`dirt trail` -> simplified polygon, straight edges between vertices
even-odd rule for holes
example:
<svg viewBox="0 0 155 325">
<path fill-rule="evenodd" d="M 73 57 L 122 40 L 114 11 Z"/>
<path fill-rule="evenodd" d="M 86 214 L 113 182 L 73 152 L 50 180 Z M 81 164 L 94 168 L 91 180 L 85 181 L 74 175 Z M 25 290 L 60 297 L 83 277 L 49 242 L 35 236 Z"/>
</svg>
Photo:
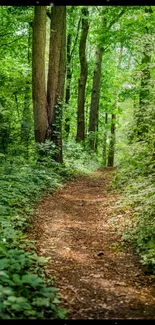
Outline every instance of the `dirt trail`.
<svg viewBox="0 0 155 325">
<path fill-rule="evenodd" d="M 79 176 L 73 181 L 68 182 L 63 189 L 57 190 L 54 194 L 47 197 L 42 201 L 36 210 L 32 230 L 31 238 L 37 240 L 37 245 L 40 256 L 51 256 L 51 261 L 47 273 L 55 276 L 55 285 L 59 290 L 59 294 L 62 298 L 63 306 L 69 309 L 68 319 L 155 319 L 155 288 L 149 277 L 143 274 L 143 270 L 140 266 L 137 257 L 130 248 L 122 251 L 117 250 L 117 234 L 110 221 L 115 212 L 115 206 L 118 196 L 114 191 L 109 190 L 108 186 L 111 178 L 111 170 L 106 169 L 102 171 L 97 171 L 89 176 Z"/>
</svg>

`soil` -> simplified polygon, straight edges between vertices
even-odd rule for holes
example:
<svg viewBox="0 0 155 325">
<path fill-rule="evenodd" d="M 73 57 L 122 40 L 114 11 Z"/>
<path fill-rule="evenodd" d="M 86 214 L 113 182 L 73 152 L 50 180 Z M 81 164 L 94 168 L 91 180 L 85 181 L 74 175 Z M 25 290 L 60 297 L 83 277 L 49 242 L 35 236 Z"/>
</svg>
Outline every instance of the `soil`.
<svg viewBox="0 0 155 325">
<path fill-rule="evenodd" d="M 79 176 L 75 179 L 66 183 L 64 187 L 49 195 L 42 200 L 36 209 L 30 235 L 30 239 L 36 239 L 37 249 L 40 256 L 51 257 L 47 271 L 47 276 L 54 276 L 56 286 L 62 301 L 62 306 L 68 309 L 68 319 L 155 319 L 155 285 L 151 277 L 145 274 L 143 267 L 140 265 L 138 257 L 131 247 L 126 247 L 122 246 L 121 241 L 115 226 L 113 226 L 113 219 L 117 213 L 116 204 L 120 196 L 113 190 L 109 186 L 113 170 L 108 168 L 107 169 L 99 170 L 87 176 Z"/>
</svg>

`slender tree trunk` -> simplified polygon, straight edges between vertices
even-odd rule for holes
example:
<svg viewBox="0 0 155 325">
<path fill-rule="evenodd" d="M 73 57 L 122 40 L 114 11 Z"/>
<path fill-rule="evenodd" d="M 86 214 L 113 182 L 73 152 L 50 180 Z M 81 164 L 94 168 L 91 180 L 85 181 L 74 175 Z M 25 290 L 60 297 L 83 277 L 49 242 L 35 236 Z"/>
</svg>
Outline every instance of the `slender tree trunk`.
<svg viewBox="0 0 155 325">
<path fill-rule="evenodd" d="M 139 109 L 135 113 L 135 117 L 137 124 L 137 133 L 138 139 L 139 141 L 144 140 L 146 140 L 146 135 L 148 132 L 148 126 L 146 121 L 147 119 L 148 109 L 149 103 L 151 99 L 150 82 L 150 69 L 149 65 L 151 62 L 151 56 L 148 50 L 150 46 L 149 36 L 150 36 L 149 32 L 149 28 L 145 25 L 145 37 L 146 37 L 143 54 L 142 61 L 142 69 L 141 84 L 139 98 Z M 150 17 L 153 12 L 152 8 L 150 7 L 144 9 L 145 13 L 150 14 Z"/>
<path fill-rule="evenodd" d="M 18 117 L 19 120 L 20 118 L 20 113 L 19 108 L 18 99 L 17 92 L 14 93 L 15 98 L 16 106 Z"/>
<path fill-rule="evenodd" d="M 147 132 L 148 134 L 148 126 L 145 120 L 147 116 L 147 111 L 150 100 L 150 92 L 149 88 L 150 84 L 150 75 L 149 64 L 151 61 L 151 56 L 147 54 L 145 52 L 147 49 L 145 47 L 142 60 L 142 66 L 144 67 L 142 71 L 141 84 L 139 98 L 139 108 L 135 115 L 136 115 L 137 127 L 137 131 L 138 139 L 140 140 L 144 140 L 146 137 Z"/>
<path fill-rule="evenodd" d="M 31 128 L 32 124 L 31 115 L 31 107 L 30 109 L 31 101 L 31 86 L 29 80 L 30 75 L 29 77 L 28 75 L 28 79 L 26 83 L 24 99 L 24 103 L 22 119 L 21 126 L 21 141 L 23 144 L 25 148 L 23 153 L 26 159 L 28 160 L 29 158 L 29 145 Z M 32 23 L 29 23 L 28 36 L 28 42 L 27 47 L 28 55 L 27 57 L 29 66 L 31 66 L 32 58 Z"/>
<path fill-rule="evenodd" d="M 28 55 L 28 63 L 32 62 L 31 61 L 32 55 L 31 51 L 32 52 L 31 48 L 32 50 L 32 27 L 31 23 L 29 23 L 28 32 L 28 49 L 27 47 L 28 52 L 27 57 Z"/>
<path fill-rule="evenodd" d="M 95 151 L 97 154 L 98 147 L 98 143 L 99 139 L 98 134 L 98 129 L 99 115 L 99 105 L 97 108 L 96 123 L 96 132 L 95 147 Z"/>
<path fill-rule="evenodd" d="M 81 20 L 81 16 L 80 18 L 77 26 L 77 31 L 73 45 L 71 50 L 72 33 L 70 32 L 67 37 L 67 67 L 66 82 L 66 86 L 65 101 L 66 105 L 69 105 L 70 97 L 70 91 L 72 75 L 71 62 L 72 61 L 74 52 L 78 37 L 80 25 Z M 70 130 L 70 116 L 68 113 L 68 115 L 65 119 L 65 123 L 64 130 L 65 128 L 67 138 L 68 138 Z"/>
<path fill-rule="evenodd" d="M 70 96 L 70 87 L 72 74 L 71 69 L 70 62 L 71 64 L 71 41 L 72 35 L 70 34 L 68 34 L 67 39 L 67 68 L 66 83 L 66 87 L 65 102 L 67 106 L 69 104 Z M 70 130 L 70 119 L 68 115 L 65 119 L 65 123 L 64 130 L 65 128 L 67 138 L 68 138 Z"/>
<path fill-rule="evenodd" d="M 24 153 L 26 159 L 30 158 L 29 157 L 29 143 L 31 127 L 31 114 L 30 105 L 31 101 L 30 90 L 30 85 L 28 82 L 25 89 L 25 93 L 24 104 L 23 113 L 21 127 L 21 141 L 24 145 L 25 148 Z"/>
<path fill-rule="evenodd" d="M 90 137 L 89 144 L 91 149 L 94 150 L 95 150 L 95 146 L 96 136 L 95 134 L 97 125 L 97 118 L 99 102 L 100 94 L 100 87 L 101 71 L 102 59 L 103 51 L 100 46 L 97 46 L 96 55 L 96 60 L 94 72 L 93 83 L 91 99 L 90 113 L 89 124 L 89 139 Z"/>
<path fill-rule="evenodd" d="M 82 15 L 84 16 L 82 19 L 82 29 L 80 42 L 79 53 L 80 62 L 81 68 L 80 77 L 78 83 L 78 104 L 77 123 L 77 132 L 76 141 L 81 142 L 79 141 L 84 141 L 85 137 L 85 116 L 84 112 L 85 98 L 85 91 L 87 78 L 88 70 L 87 62 L 86 57 L 86 42 L 89 28 L 88 17 L 89 12 L 87 8 L 83 8 L 82 11 Z"/>
<path fill-rule="evenodd" d="M 105 113 L 105 128 L 103 138 L 103 165 L 106 166 L 107 162 L 107 128 L 106 128 L 108 121 L 108 113 Z"/>
<path fill-rule="evenodd" d="M 112 113 L 111 118 L 111 131 L 109 147 L 108 158 L 108 166 L 114 167 L 114 159 L 115 149 L 116 133 L 115 135 L 116 127 L 116 113 Z M 121 44 L 121 46 L 120 50 L 118 63 L 117 68 L 117 70 L 120 68 L 122 60 L 123 50 L 123 44 Z M 115 112 L 117 108 L 118 98 L 117 100 L 118 95 L 118 91 L 115 91 L 114 107 L 114 112 Z M 117 73 L 117 71 L 115 72 Z"/>
<path fill-rule="evenodd" d="M 45 53 L 46 31 L 46 6 L 35 6 L 34 13 L 33 29 L 32 52 L 32 90 L 33 100 L 34 122 L 34 126 L 35 140 L 38 142 L 44 142 L 46 137 L 46 133 L 48 125 L 46 106 L 46 99 L 45 76 Z"/>
<path fill-rule="evenodd" d="M 111 119 L 111 134 L 109 147 L 108 160 L 108 166 L 113 166 L 114 164 L 114 159 L 115 143 L 115 132 L 116 128 L 115 126 L 116 118 L 116 114 L 112 114 Z M 115 100 L 114 108 L 115 108 L 117 104 L 117 100 Z"/>
<path fill-rule="evenodd" d="M 129 70 L 131 66 L 131 62 L 132 56 L 130 53 L 128 60 L 127 69 Z"/>
<path fill-rule="evenodd" d="M 100 87 L 101 71 L 102 63 L 103 49 L 102 47 L 98 45 L 97 47 L 96 56 L 96 62 L 94 72 L 93 82 L 92 93 L 90 110 L 89 127 L 89 145 L 91 150 L 95 150 L 96 135 L 97 125 L 97 117 L 99 105 L 100 93 Z M 116 19 L 112 20 L 108 25 L 104 16 L 101 22 L 104 26 L 107 31 L 114 25 L 116 21 L 118 21 L 120 17 L 124 14 L 125 10 L 124 7 L 119 13 Z"/>
<path fill-rule="evenodd" d="M 48 138 L 53 141 L 56 147 L 56 151 L 53 155 L 53 159 L 59 162 L 63 162 L 62 151 L 62 104 L 64 93 L 65 74 L 66 60 L 66 6 L 53 6 L 51 14 L 51 29 L 50 42 L 49 65 L 48 77 L 47 92 L 47 102 L 48 106 L 47 106 L 49 126 Z"/>
<path fill-rule="evenodd" d="M 120 51 L 118 61 L 118 67 L 121 68 L 122 59 L 123 55 L 123 44 L 121 43 Z"/>
</svg>

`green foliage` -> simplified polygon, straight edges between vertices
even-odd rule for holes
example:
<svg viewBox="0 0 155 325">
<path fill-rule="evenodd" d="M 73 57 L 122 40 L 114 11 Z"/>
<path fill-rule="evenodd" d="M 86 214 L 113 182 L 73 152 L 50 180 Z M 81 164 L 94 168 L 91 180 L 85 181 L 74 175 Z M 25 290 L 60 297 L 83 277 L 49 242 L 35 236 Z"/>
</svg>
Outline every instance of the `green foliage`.
<svg viewBox="0 0 155 325">
<path fill-rule="evenodd" d="M 0 250 L 1 259 L 0 260 L 0 319 L 10 319 L 14 318 L 18 319 L 27 318 L 38 318 L 43 319 L 48 318 L 52 319 L 59 318 L 65 318 L 66 314 L 66 311 L 58 306 L 60 302 L 57 295 L 57 290 L 53 287 L 49 287 L 46 282 L 43 271 L 39 276 L 37 271 L 41 271 L 43 266 L 48 262 L 42 260 L 38 258 L 36 254 L 17 249 L 8 250 L 1 247 Z"/>
<path fill-rule="evenodd" d="M 35 253 L 35 243 L 28 241 L 24 233 L 30 224 L 33 213 L 33 204 L 47 191 L 52 191 L 62 184 L 63 180 L 72 178 L 76 173 L 87 173 L 98 168 L 102 164 L 103 148 L 104 144 L 104 159 L 109 155 L 107 150 L 110 140 L 111 114 L 116 114 L 116 156 L 115 163 L 118 167 L 114 185 L 122 191 L 122 211 L 130 211 L 125 219 L 121 237 L 128 243 L 132 243 L 140 255 L 141 261 L 149 272 L 155 272 L 155 228 L 154 224 L 155 196 L 154 168 L 155 144 L 154 135 L 155 131 L 154 96 L 154 60 L 155 8 L 144 6 L 111 7 L 89 6 L 89 29 L 86 53 L 88 64 L 88 76 L 85 95 L 85 120 L 86 142 L 81 144 L 75 142 L 77 123 L 77 90 L 79 74 L 79 43 L 80 27 L 78 31 L 81 8 L 74 6 L 67 7 L 67 35 L 71 34 L 71 44 L 70 48 L 72 55 L 70 65 L 71 78 L 70 99 L 61 113 L 61 105 L 58 104 L 54 136 L 58 135 L 57 121 L 63 115 L 62 128 L 63 139 L 66 137 L 64 127 L 66 118 L 70 126 L 70 133 L 67 141 L 63 143 L 64 164 L 57 163 L 52 158 L 57 149 L 51 140 L 34 146 L 31 71 L 33 6 L 0 6 L 0 13 L 0 141 L 0 252 L 0 319 L 30 318 L 45 319 L 65 318 L 66 312 L 59 307 L 59 300 L 51 279 L 47 280 L 44 273 L 47 263 Z M 98 143 L 98 153 L 88 152 L 88 140 L 89 118 L 95 58 L 96 44 L 104 48 L 102 67 L 97 135 Z M 147 69 L 149 77 L 148 83 L 142 85 L 142 75 Z M 49 47 L 46 41 L 46 78 L 48 71 L 48 63 Z M 142 61 L 144 54 L 152 55 L 149 63 Z M 47 41 L 50 37 L 49 28 L 50 20 L 47 16 Z M 147 131 L 143 132 L 141 139 L 138 135 L 144 125 Z M 111 247 L 115 251 L 119 251 L 121 247 Z M 150 94 L 146 99 L 145 87 Z M 143 105 L 139 105 L 141 95 Z M 140 122 L 138 127 L 138 118 Z"/>
<path fill-rule="evenodd" d="M 125 220 L 123 217 L 123 222 L 124 226 L 121 232 L 122 239 L 127 242 L 133 244 L 137 252 L 139 253 L 141 262 L 146 268 L 146 272 L 155 273 L 155 213 L 154 215 L 155 207 L 155 176 L 154 165 L 151 158 L 152 153 L 149 149 L 147 143 L 139 143 L 124 146 L 124 154 L 120 161 L 120 167 L 115 176 L 113 186 L 119 188 L 122 194 L 119 206 L 123 211 L 130 209 L 126 215 Z"/>
<path fill-rule="evenodd" d="M 38 256 L 35 252 L 35 247 L 34 242 L 28 240 L 26 235 L 23 234 L 29 225 L 33 214 L 32 204 L 41 197 L 43 191 L 53 191 L 56 187 L 61 186 L 62 180 L 73 176 L 65 166 L 53 165 L 49 167 L 45 164 L 36 164 L 34 161 L 32 165 L 24 165 L 15 158 L 10 161 L 4 162 L 0 169 L 0 212 L 1 216 L 0 225 L 0 319 L 26 318 L 49 319 L 62 319 L 66 318 L 66 311 L 59 306 L 60 302 L 57 291 L 53 286 L 53 280 L 45 278 L 45 270 L 47 266 L 48 260 Z"/>
<path fill-rule="evenodd" d="M 74 173 L 89 173 L 94 170 L 98 169 L 101 165 L 101 158 L 98 158 L 96 154 L 93 152 L 88 152 L 85 147 L 86 144 L 76 143 L 73 141 L 69 141 L 65 143 L 64 144 L 64 156 L 65 164 L 67 168 L 74 171 Z"/>
</svg>

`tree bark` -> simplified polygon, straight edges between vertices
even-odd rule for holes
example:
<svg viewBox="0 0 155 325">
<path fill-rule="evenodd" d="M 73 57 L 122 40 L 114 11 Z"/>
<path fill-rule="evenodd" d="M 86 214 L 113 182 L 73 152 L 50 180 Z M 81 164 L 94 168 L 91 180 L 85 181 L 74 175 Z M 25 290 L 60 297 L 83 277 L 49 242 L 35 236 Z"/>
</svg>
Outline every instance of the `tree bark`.
<svg viewBox="0 0 155 325">
<path fill-rule="evenodd" d="M 67 66 L 66 83 L 66 89 L 65 98 L 65 102 L 67 106 L 69 105 L 70 97 L 70 91 L 72 75 L 71 63 L 73 56 L 73 55 L 77 41 L 79 32 L 80 24 L 81 20 L 81 16 L 78 22 L 77 29 L 77 31 L 76 36 L 71 50 L 72 37 L 72 33 L 70 32 L 67 37 Z M 68 115 L 65 119 L 65 123 L 64 128 L 66 132 L 66 137 L 68 138 L 70 130 L 70 118 L 69 113 Z"/>
<path fill-rule="evenodd" d="M 146 51 L 146 47 L 144 50 L 142 61 L 142 66 L 144 66 L 143 70 L 142 71 L 141 84 L 140 88 L 139 101 L 139 108 L 136 115 L 137 125 L 137 130 L 138 140 L 144 140 L 146 137 L 147 132 L 148 134 L 148 126 L 146 122 L 145 123 L 145 119 L 147 115 L 147 111 L 150 99 L 150 92 L 149 88 L 150 80 L 150 75 L 149 64 L 151 61 L 151 56 L 144 51 Z"/>
<path fill-rule="evenodd" d="M 116 114 L 112 114 L 111 119 L 111 134 L 109 147 L 108 158 L 108 166 L 112 166 L 110 167 L 114 166 L 114 159 L 115 143 L 115 132 L 116 128 L 115 124 L 116 120 Z M 115 100 L 114 107 L 115 109 L 117 105 L 117 100 Z"/>
<path fill-rule="evenodd" d="M 149 65 L 151 62 L 151 55 L 148 50 L 149 46 L 150 46 L 149 37 L 149 29 L 146 25 L 145 28 L 145 36 L 147 37 L 145 43 L 143 52 L 142 63 L 142 70 L 141 83 L 139 97 L 139 108 L 135 114 L 136 123 L 137 125 L 136 136 L 138 136 L 138 141 L 145 140 L 146 140 L 146 136 L 149 130 L 148 123 L 147 125 L 146 119 L 147 121 L 148 107 L 151 99 L 150 82 L 150 69 Z M 153 12 L 151 7 L 147 8 L 144 8 L 144 12 L 150 14 L 150 17 Z"/>
<path fill-rule="evenodd" d="M 106 166 L 107 160 L 107 131 L 106 127 L 108 122 L 108 113 L 105 113 L 105 128 L 103 138 L 103 166 Z"/>
<path fill-rule="evenodd" d="M 21 141 L 23 144 L 25 148 L 25 149 L 23 153 L 26 159 L 28 160 L 29 156 L 29 143 L 30 139 L 31 125 L 31 111 L 30 107 L 31 101 L 30 84 L 27 82 L 25 90 L 25 94 L 24 103 L 23 113 L 21 125 Z"/>
<path fill-rule="evenodd" d="M 59 162 L 63 162 L 62 151 L 62 104 L 64 93 L 65 74 L 66 64 L 66 6 L 54 6 L 51 10 L 51 29 L 50 42 L 49 65 L 48 77 L 47 90 L 47 106 L 49 126 L 48 134 L 48 138 L 53 141 L 56 147 L 56 150 L 52 158 Z"/>
<path fill-rule="evenodd" d="M 103 51 L 100 46 L 97 46 L 96 55 L 96 60 L 94 72 L 93 83 L 91 99 L 90 113 L 89 124 L 89 145 L 92 150 L 95 150 L 95 146 L 96 136 L 95 134 L 97 126 L 97 119 L 99 102 L 100 94 L 100 85 L 101 73 L 102 59 Z"/>
<path fill-rule="evenodd" d="M 85 137 L 85 116 L 84 112 L 85 98 L 85 93 L 86 85 L 88 70 L 86 55 L 86 44 L 89 27 L 88 17 L 89 13 L 88 8 L 83 8 L 82 11 L 83 18 L 82 19 L 82 29 L 80 42 L 79 51 L 80 64 L 81 66 L 80 77 L 78 83 L 78 103 L 77 122 L 77 133 L 76 140 L 77 142 L 84 141 Z"/>
<path fill-rule="evenodd" d="M 115 146 L 116 136 L 115 132 L 116 130 L 116 113 L 113 113 L 116 111 L 117 107 L 118 99 L 117 100 L 118 95 L 118 91 L 115 91 L 114 97 L 115 95 L 114 104 L 114 111 L 111 116 L 111 131 L 109 147 L 108 158 L 108 166 L 109 166 L 113 167 L 114 165 Z M 121 66 L 123 51 L 123 44 L 121 44 L 120 52 L 119 54 L 119 58 L 117 68 L 117 71 Z"/>
<path fill-rule="evenodd" d="M 69 104 L 70 96 L 70 87 L 72 74 L 71 69 L 70 62 L 71 64 L 71 41 L 72 35 L 70 34 L 68 34 L 67 39 L 67 68 L 66 83 L 66 87 L 65 102 L 67 106 Z M 70 119 L 68 115 L 65 119 L 65 124 L 64 128 L 66 132 L 67 138 L 68 138 L 70 130 Z"/>
<path fill-rule="evenodd" d="M 45 53 L 46 31 L 46 6 L 35 6 L 34 11 L 33 31 L 32 50 L 32 92 L 33 100 L 34 122 L 34 128 L 35 138 L 36 142 L 44 142 L 46 137 L 46 133 L 48 125 L 46 106 L 46 99 L 45 76 Z"/>
</svg>

